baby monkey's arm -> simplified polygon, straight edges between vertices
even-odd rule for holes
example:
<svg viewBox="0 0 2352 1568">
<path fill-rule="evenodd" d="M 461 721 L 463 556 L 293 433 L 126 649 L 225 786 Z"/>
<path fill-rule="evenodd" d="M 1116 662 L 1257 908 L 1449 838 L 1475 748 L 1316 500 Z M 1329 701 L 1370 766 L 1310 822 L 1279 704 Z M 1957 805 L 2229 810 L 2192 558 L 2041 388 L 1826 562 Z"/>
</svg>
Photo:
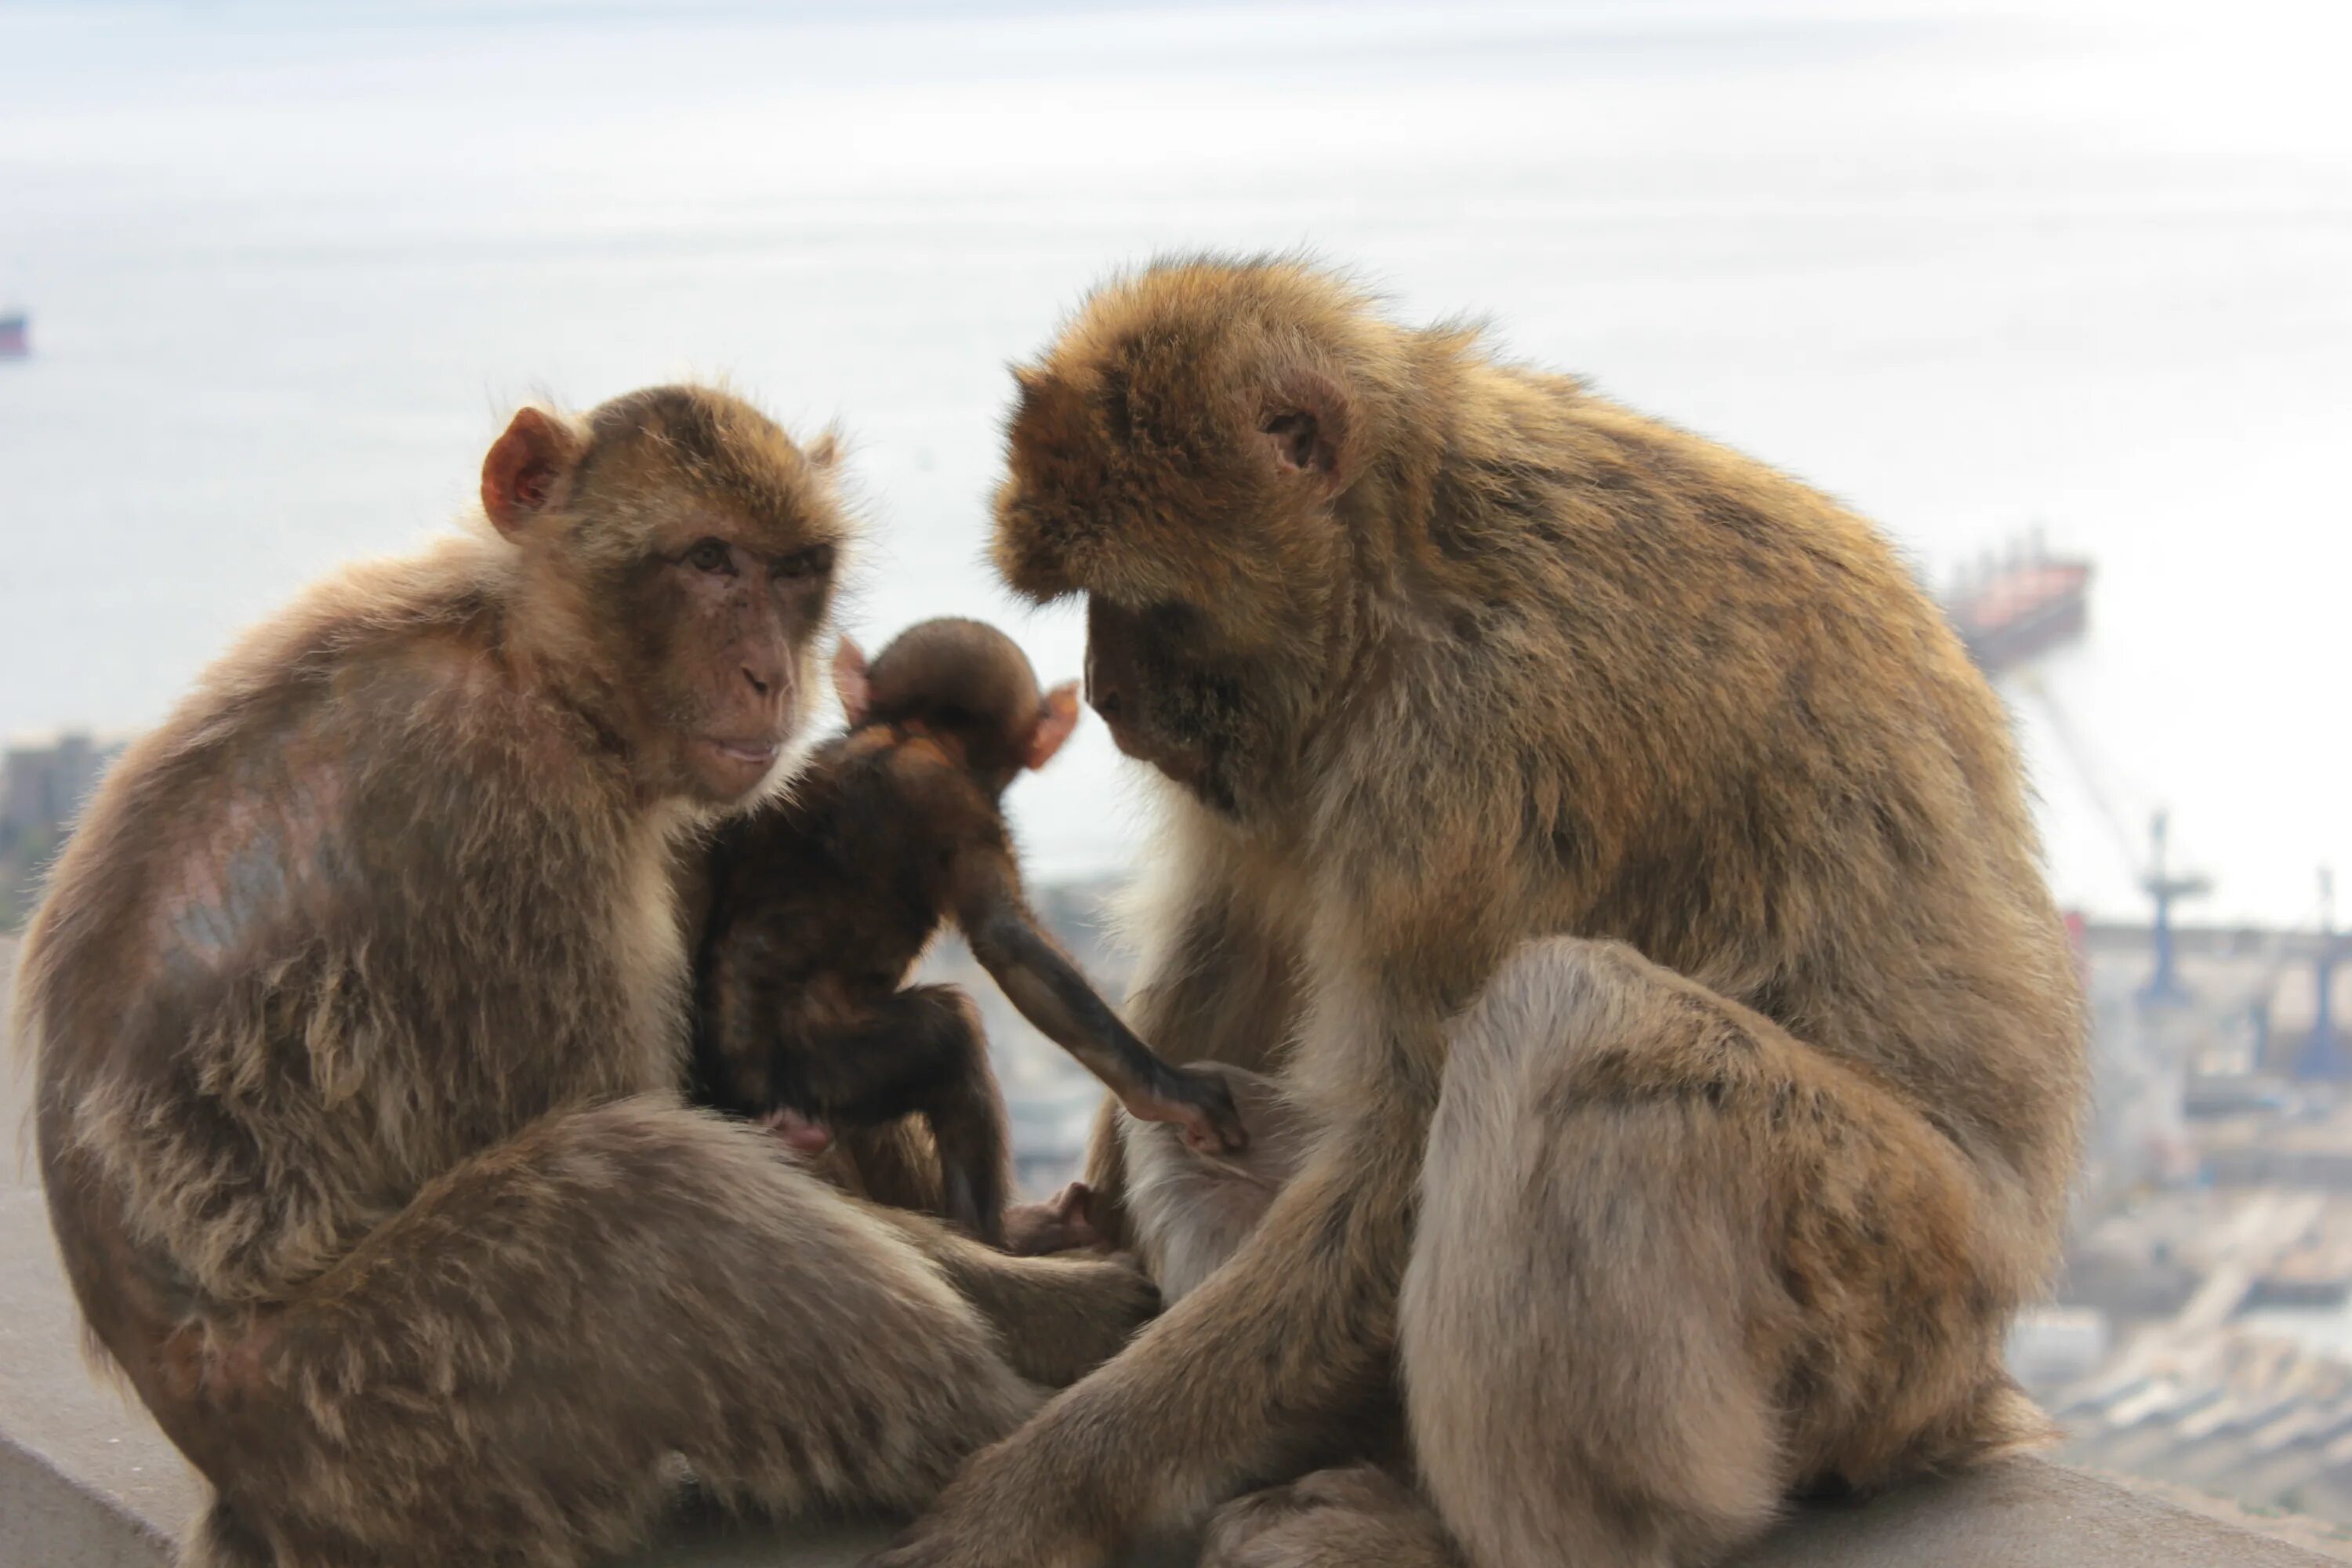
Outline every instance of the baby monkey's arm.
<svg viewBox="0 0 2352 1568">
<path fill-rule="evenodd" d="M 1111 1089 L 1129 1112 L 1140 1120 L 1180 1125 L 1189 1144 L 1203 1151 L 1239 1151 L 1248 1142 L 1228 1087 L 1218 1079 L 1171 1066 L 1129 1031 L 1039 924 L 1023 895 L 1010 852 L 997 845 L 967 847 L 955 864 L 955 915 L 974 955 L 1024 1016 Z"/>
</svg>

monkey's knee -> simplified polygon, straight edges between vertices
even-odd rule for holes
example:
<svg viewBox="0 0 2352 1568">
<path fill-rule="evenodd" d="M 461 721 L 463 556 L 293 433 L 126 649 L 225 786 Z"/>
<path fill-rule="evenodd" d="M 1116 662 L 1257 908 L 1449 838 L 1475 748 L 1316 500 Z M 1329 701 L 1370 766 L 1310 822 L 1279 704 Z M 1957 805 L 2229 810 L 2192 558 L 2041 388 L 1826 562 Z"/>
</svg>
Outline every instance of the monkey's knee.
<svg viewBox="0 0 2352 1568">
<path fill-rule="evenodd" d="M 934 1033 L 937 1067 L 924 1098 L 923 1118 L 930 1130 L 939 1162 L 944 1216 L 992 1246 L 1003 1240 L 1004 1208 L 1013 1188 L 1013 1170 L 1009 1119 L 1001 1089 L 988 1058 L 986 1036 L 975 1003 L 958 988 L 934 985 L 906 994 L 920 996 Z"/>
<path fill-rule="evenodd" d="M 1527 1071 L 1558 1060 L 1561 1053 L 1619 1032 L 1645 982 L 1646 961 L 1620 942 L 1552 936 L 1526 942 L 1513 951 L 1449 1029 L 1444 1092 L 1467 1110 L 1506 1115 L 1518 1097 L 1519 1080 Z"/>
<path fill-rule="evenodd" d="M 681 1453 L 719 1494 L 768 1508 L 912 1506 L 924 1502 L 971 1450 L 1004 1434 L 1036 1405 L 984 1321 L 918 1253 L 749 1128 L 648 1100 L 561 1114 L 458 1169 L 371 1236 L 338 1273 L 343 1287 L 290 1311 L 272 1373 L 306 1398 L 292 1404 L 278 1450 L 310 1452 L 274 1489 L 259 1479 L 236 1500 L 273 1510 L 301 1539 L 339 1544 L 320 1560 L 361 1562 L 429 1526 L 443 1563 L 554 1560 L 628 1546 L 658 1508 L 666 1457 Z"/>
<path fill-rule="evenodd" d="M 1748 1349 L 1756 1281 L 1775 1277 L 1759 1207 L 1769 1173 L 1748 1165 L 1718 1106 L 1682 1073 L 1683 1056 L 1730 1016 L 1721 1006 L 1692 1005 L 1675 980 L 1614 944 L 1554 941 L 1527 944 L 1456 1023 L 1423 1170 L 1421 1213 L 1399 1302 L 1399 1353 L 1415 1453 L 1427 1490 L 1472 1561 L 1484 1568 L 1564 1560 L 1607 1568 L 1646 1568 L 1727 1549 L 1768 1521 L 1786 1475 L 1772 1373 Z"/>
</svg>

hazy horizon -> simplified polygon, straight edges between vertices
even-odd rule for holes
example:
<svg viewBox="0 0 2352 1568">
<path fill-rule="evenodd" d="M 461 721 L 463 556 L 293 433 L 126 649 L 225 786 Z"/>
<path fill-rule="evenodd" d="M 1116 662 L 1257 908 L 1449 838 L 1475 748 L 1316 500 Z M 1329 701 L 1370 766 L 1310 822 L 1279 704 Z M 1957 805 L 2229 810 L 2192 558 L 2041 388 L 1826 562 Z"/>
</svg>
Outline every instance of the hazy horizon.
<svg viewBox="0 0 2352 1568">
<path fill-rule="evenodd" d="M 2352 529 L 2336 486 L 2352 410 L 2352 118 L 2330 110 L 2352 22 L 2321 7 L 1597 5 L 931 8 L 309 7 L 0 5 L 0 299 L 30 309 L 36 357 L 0 369 L 0 733 L 152 723 L 236 630 L 342 558 L 409 547 L 459 511 L 504 408 L 539 392 L 578 405 L 677 374 L 725 374 L 799 431 L 839 420 L 873 536 L 846 621 L 863 638 L 942 611 L 999 618 L 1054 678 L 1077 670 L 1078 617 L 1013 606 L 979 563 L 1011 361 L 1034 350 L 1093 280 L 1162 249 L 1304 247 L 1371 279 L 1409 319 L 1485 314 L 1508 353 L 1584 373 L 1612 396 L 1732 443 L 1835 493 L 1882 522 L 1934 581 L 2032 525 L 2097 562 L 2090 638 L 2042 673 L 2078 738 L 2061 743 L 2039 699 L 2013 688 L 2062 900 L 2104 914 L 2138 914 L 2123 831 L 2168 803 L 2178 856 L 2218 879 L 2198 918 L 2305 919 L 2320 860 L 2352 877 L 2345 630 Z M 1041 876 L 1118 867 L 1135 844 L 1110 746 L 1091 721 L 1062 761 L 1013 796 L 1025 847 Z"/>
</svg>

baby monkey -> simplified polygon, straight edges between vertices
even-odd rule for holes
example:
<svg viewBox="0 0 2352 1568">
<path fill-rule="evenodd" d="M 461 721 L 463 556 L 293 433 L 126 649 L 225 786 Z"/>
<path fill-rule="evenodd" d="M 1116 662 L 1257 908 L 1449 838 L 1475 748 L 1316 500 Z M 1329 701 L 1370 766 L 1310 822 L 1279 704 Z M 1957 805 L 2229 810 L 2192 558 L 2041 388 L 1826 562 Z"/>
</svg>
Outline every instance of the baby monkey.
<svg viewBox="0 0 2352 1568">
<path fill-rule="evenodd" d="M 1223 1081 L 1250 1134 L 1245 1151 L 1210 1149 L 1171 1135 L 1169 1128 L 1121 1120 L 1117 1130 L 1126 1168 L 1128 1229 L 1139 1261 L 1160 1291 L 1163 1309 L 1192 1292 L 1240 1248 L 1284 1186 L 1296 1175 L 1307 1152 L 1308 1130 L 1304 1117 L 1276 1079 L 1230 1064 L 1202 1061 L 1189 1070 Z M 1094 1222 L 1095 1193 L 1085 1182 L 1072 1182 L 1048 1200 L 1022 1210 L 1022 1236 L 1013 1250 L 1046 1253 L 1104 1244 Z"/>
<path fill-rule="evenodd" d="M 730 824 L 710 852 L 710 909 L 697 967 L 696 1098 L 720 1109 L 766 1119 L 799 1148 L 822 1149 L 834 1130 L 876 1127 L 919 1112 L 937 1146 L 946 1216 L 992 1242 L 1003 1241 L 1011 1166 L 1005 1112 L 975 1006 L 954 986 L 904 984 L 943 920 L 955 922 L 976 957 L 1024 1016 L 1107 1084 L 1135 1118 L 1176 1124 L 1192 1148 L 1239 1151 L 1247 1141 L 1224 1082 L 1166 1064 L 1129 1030 L 1042 928 L 1026 902 L 1001 801 L 1022 771 L 1044 767 L 1066 741 L 1078 718 L 1075 683 L 1041 694 L 1027 658 L 1007 636 L 977 621 L 949 618 L 923 622 L 900 634 L 871 664 L 845 638 L 833 671 L 849 729 L 818 750 L 789 797 Z"/>
</svg>

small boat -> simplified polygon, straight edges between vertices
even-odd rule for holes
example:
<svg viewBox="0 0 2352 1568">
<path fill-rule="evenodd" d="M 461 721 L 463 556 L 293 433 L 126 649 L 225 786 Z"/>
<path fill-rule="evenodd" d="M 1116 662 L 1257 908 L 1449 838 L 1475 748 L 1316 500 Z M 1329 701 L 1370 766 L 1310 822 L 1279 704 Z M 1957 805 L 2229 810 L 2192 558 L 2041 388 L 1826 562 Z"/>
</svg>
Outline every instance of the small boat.
<svg viewBox="0 0 2352 1568">
<path fill-rule="evenodd" d="M 0 310 L 0 358 L 23 358 L 30 355 L 27 314 L 20 310 Z"/>
</svg>

